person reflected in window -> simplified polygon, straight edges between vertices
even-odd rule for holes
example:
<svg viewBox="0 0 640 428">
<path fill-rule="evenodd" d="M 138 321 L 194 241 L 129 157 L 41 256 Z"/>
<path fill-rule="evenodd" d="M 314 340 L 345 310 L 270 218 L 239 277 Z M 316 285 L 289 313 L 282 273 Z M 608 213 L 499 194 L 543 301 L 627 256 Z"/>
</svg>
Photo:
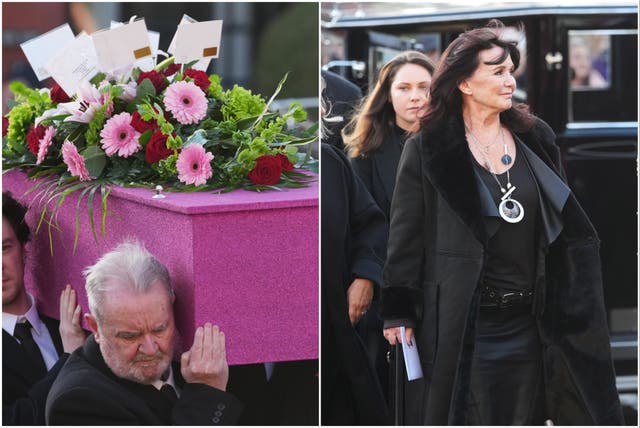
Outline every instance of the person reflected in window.
<svg viewBox="0 0 640 428">
<path fill-rule="evenodd" d="M 593 67 L 591 51 L 586 41 L 580 37 L 571 37 L 569 52 L 569 61 L 571 76 L 571 88 L 578 88 L 584 87 L 593 88 L 600 88 L 607 87 L 608 83 L 599 71 Z"/>
</svg>

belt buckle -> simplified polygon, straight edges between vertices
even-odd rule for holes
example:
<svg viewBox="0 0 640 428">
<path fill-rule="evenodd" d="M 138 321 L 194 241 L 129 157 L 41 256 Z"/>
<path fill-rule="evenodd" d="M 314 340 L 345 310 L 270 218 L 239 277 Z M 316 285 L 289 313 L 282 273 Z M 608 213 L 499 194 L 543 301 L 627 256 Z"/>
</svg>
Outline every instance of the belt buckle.
<svg viewBox="0 0 640 428">
<path fill-rule="evenodd" d="M 506 307 L 510 306 L 515 303 L 522 300 L 524 297 L 524 293 L 522 292 L 510 292 L 508 293 L 503 294 L 505 295 L 500 296 L 499 305 L 501 307 Z"/>
</svg>

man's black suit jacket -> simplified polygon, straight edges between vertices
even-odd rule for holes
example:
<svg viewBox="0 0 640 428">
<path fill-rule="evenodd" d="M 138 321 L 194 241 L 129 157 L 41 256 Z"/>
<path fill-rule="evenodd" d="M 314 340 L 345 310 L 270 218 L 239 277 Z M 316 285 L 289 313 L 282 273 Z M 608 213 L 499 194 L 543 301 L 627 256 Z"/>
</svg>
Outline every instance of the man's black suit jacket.
<svg viewBox="0 0 640 428">
<path fill-rule="evenodd" d="M 41 319 L 48 329 L 59 356 L 58 362 L 43 377 L 33 365 L 24 350 L 12 335 L 3 330 L 2 367 L 2 385 L 3 417 L 2 421 L 4 425 L 45 425 L 45 419 L 44 413 L 46 398 L 50 388 L 69 354 L 64 354 L 59 331 L 59 321 L 41 315 Z"/>
<path fill-rule="evenodd" d="M 71 354 L 51 389 L 47 400 L 46 411 L 46 422 L 50 425 L 232 425 L 236 423 L 241 413 L 243 405 L 231 394 L 203 384 L 185 384 L 180 375 L 179 367 L 174 366 L 174 377 L 177 385 L 181 387 L 181 396 L 174 405 L 164 394 L 151 385 L 144 385 L 119 378 L 107 366 L 93 335 L 90 335 L 83 346 Z"/>
</svg>

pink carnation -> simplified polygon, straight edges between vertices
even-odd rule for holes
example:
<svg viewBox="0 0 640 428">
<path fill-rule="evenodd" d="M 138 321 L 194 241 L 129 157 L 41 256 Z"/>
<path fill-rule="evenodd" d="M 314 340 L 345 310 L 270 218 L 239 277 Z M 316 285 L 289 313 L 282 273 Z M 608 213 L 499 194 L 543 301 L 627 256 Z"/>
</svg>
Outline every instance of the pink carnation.
<svg viewBox="0 0 640 428">
<path fill-rule="evenodd" d="M 135 153 L 142 148 L 138 140 L 140 133 L 131 126 L 131 114 L 124 112 L 113 116 L 113 117 L 107 121 L 100 134 L 102 146 L 108 156 L 111 156 L 117 152 L 118 155 L 125 158 Z"/>
<path fill-rule="evenodd" d="M 198 144 L 192 144 L 182 150 L 176 162 L 176 167 L 179 174 L 178 179 L 186 184 L 203 185 L 212 175 L 212 171 L 210 163 L 214 158 L 213 154 L 205 151 L 204 147 Z"/>
<path fill-rule="evenodd" d="M 180 81 L 172 84 L 166 89 L 164 100 L 164 104 L 167 110 L 171 112 L 176 120 L 182 124 L 192 124 L 197 123 L 206 116 L 207 108 L 207 100 L 203 91 L 196 85 L 192 82 Z"/>
<path fill-rule="evenodd" d="M 69 141 L 65 141 L 62 147 L 62 152 L 63 160 L 72 176 L 78 176 L 81 181 L 88 181 L 92 179 L 89 175 L 88 171 L 86 167 L 84 157 L 78 153 L 76 146 Z"/>
<path fill-rule="evenodd" d="M 48 151 L 48 150 L 52 143 L 55 132 L 55 128 L 52 126 L 46 127 L 46 129 L 43 137 L 39 140 L 39 144 L 37 156 L 36 165 L 42 163 Z"/>
</svg>

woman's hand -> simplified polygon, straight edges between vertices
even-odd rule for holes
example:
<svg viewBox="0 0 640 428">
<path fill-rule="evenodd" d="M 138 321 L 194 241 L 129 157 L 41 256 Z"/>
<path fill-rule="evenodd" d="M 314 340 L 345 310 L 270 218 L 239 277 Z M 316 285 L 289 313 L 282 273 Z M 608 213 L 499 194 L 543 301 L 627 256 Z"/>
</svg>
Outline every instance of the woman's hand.
<svg viewBox="0 0 640 428">
<path fill-rule="evenodd" d="M 385 338 L 391 345 L 395 345 L 397 343 L 395 342 L 402 343 L 401 331 L 400 327 L 391 328 L 383 329 L 383 334 Z M 409 327 L 405 327 L 405 332 L 406 344 L 412 345 L 413 329 Z"/>
<path fill-rule="evenodd" d="M 62 291 L 60 299 L 60 321 L 59 330 L 63 345 L 64 352 L 71 353 L 83 344 L 87 336 L 86 332 L 82 328 L 80 322 L 81 308 L 77 303 L 76 291 L 71 288 L 71 285 L 67 284 L 66 288 Z"/>
<path fill-rule="evenodd" d="M 374 284 L 371 280 L 360 278 L 355 278 L 347 290 L 347 300 L 350 320 L 352 325 L 355 325 L 364 315 L 370 306 L 374 292 Z"/>
</svg>

